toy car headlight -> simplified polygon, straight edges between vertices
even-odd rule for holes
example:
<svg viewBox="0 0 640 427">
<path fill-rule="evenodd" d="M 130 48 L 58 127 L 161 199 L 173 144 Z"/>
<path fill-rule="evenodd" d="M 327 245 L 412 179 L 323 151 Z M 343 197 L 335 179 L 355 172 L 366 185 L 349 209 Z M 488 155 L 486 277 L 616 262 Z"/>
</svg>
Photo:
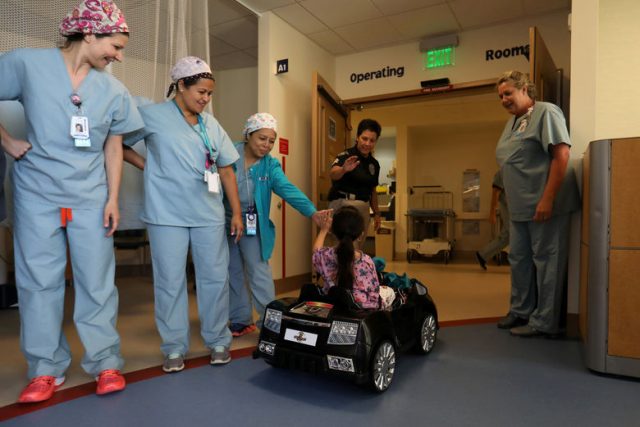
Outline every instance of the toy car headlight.
<svg viewBox="0 0 640 427">
<path fill-rule="evenodd" d="M 263 322 L 263 326 L 269 330 L 276 333 L 280 333 L 281 324 L 282 320 L 282 312 L 273 309 L 267 308 L 265 313 L 265 317 Z"/>
<path fill-rule="evenodd" d="M 355 323 L 340 321 L 333 321 L 332 323 L 330 332 L 328 340 L 328 344 L 343 345 L 351 345 L 355 344 L 357 336 L 359 324 Z"/>
</svg>

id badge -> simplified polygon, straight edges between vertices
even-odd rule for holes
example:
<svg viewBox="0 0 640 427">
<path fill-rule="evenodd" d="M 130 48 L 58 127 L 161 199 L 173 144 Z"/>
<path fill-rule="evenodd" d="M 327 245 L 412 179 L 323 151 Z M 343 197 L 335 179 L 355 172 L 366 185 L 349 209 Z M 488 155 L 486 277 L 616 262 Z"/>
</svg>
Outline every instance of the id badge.
<svg viewBox="0 0 640 427">
<path fill-rule="evenodd" d="M 217 172 L 205 171 L 205 180 L 207 184 L 209 193 L 218 194 L 220 191 L 220 178 L 218 173 Z"/>
<path fill-rule="evenodd" d="M 246 215 L 246 225 L 245 234 L 248 235 L 256 235 L 257 233 L 257 214 L 253 212 L 248 212 Z"/>
<path fill-rule="evenodd" d="M 71 117 L 70 128 L 70 134 L 74 139 L 74 145 L 77 147 L 91 147 L 91 142 L 89 136 L 89 124 L 87 116 L 77 116 L 75 115 Z"/>
</svg>

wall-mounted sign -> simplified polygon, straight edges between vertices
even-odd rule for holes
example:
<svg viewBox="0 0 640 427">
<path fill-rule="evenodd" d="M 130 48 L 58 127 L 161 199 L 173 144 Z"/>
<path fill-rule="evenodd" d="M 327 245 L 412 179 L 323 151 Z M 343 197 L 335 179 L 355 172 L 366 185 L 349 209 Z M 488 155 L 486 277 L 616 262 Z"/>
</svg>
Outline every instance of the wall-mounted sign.
<svg viewBox="0 0 640 427">
<path fill-rule="evenodd" d="M 331 117 L 329 117 L 328 120 L 329 125 L 328 132 L 328 136 L 330 140 L 336 141 L 337 130 L 336 121 Z"/>
<path fill-rule="evenodd" d="M 529 44 L 526 45 L 516 46 L 508 48 L 498 49 L 489 49 L 485 51 L 485 60 L 489 61 L 516 56 L 525 56 L 528 61 L 530 48 Z"/>
<path fill-rule="evenodd" d="M 277 60 L 276 74 L 280 74 L 289 72 L 288 63 L 288 58 L 286 59 Z"/>
<path fill-rule="evenodd" d="M 279 153 L 284 155 L 288 155 L 289 153 L 289 148 L 288 150 L 289 144 L 289 143 L 288 139 L 283 138 L 279 138 Z"/>
<path fill-rule="evenodd" d="M 394 67 L 387 66 L 380 69 L 367 72 L 363 73 L 352 73 L 350 76 L 350 82 L 358 84 L 364 81 L 385 78 L 396 77 L 401 78 L 404 76 L 405 68 L 404 66 Z"/>
<path fill-rule="evenodd" d="M 425 68 L 429 69 L 455 65 L 455 49 L 452 45 L 448 47 L 445 47 L 436 49 L 432 49 L 425 52 L 423 56 L 423 60 Z"/>
</svg>

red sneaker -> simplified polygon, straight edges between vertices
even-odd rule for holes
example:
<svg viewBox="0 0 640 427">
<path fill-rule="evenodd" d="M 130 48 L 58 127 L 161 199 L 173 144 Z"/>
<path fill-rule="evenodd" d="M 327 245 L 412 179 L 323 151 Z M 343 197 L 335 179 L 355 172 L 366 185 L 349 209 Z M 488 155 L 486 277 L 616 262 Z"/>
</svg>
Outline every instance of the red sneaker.
<svg viewBox="0 0 640 427">
<path fill-rule="evenodd" d="M 235 337 L 239 337 L 253 332 L 258 328 L 253 324 L 242 327 L 241 329 L 232 331 L 232 336 Z"/>
<path fill-rule="evenodd" d="M 105 370 L 100 373 L 96 380 L 97 384 L 96 394 L 101 395 L 107 394 L 123 390 L 125 388 L 126 384 L 125 378 L 122 375 L 119 370 L 109 369 L 110 370 Z"/>
<path fill-rule="evenodd" d="M 32 379 L 31 381 L 24 389 L 21 393 L 18 400 L 19 403 L 30 403 L 41 402 L 50 399 L 54 393 L 65 381 L 65 377 L 61 377 L 57 378 L 52 376 L 39 376 Z"/>
</svg>

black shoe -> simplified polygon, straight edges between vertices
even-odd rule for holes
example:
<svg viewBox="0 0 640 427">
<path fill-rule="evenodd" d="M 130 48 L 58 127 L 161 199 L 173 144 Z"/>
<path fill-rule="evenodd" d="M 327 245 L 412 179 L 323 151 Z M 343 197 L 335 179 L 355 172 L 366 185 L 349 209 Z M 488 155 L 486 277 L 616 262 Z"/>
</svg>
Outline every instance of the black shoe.
<svg viewBox="0 0 640 427">
<path fill-rule="evenodd" d="M 504 317 L 497 322 L 497 327 L 501 329 L 509 329 L 529 324 L 527 319 L 520 318 L 510 312 L 506 317 Z"/>
<path fill-rule="evenodd" d="M 476 252 L 475 254 L 478 262 L 482 269 L 487 270 L 486 263 L 486 262 L 479 253 L 480 252 Z"/>
</svg>

